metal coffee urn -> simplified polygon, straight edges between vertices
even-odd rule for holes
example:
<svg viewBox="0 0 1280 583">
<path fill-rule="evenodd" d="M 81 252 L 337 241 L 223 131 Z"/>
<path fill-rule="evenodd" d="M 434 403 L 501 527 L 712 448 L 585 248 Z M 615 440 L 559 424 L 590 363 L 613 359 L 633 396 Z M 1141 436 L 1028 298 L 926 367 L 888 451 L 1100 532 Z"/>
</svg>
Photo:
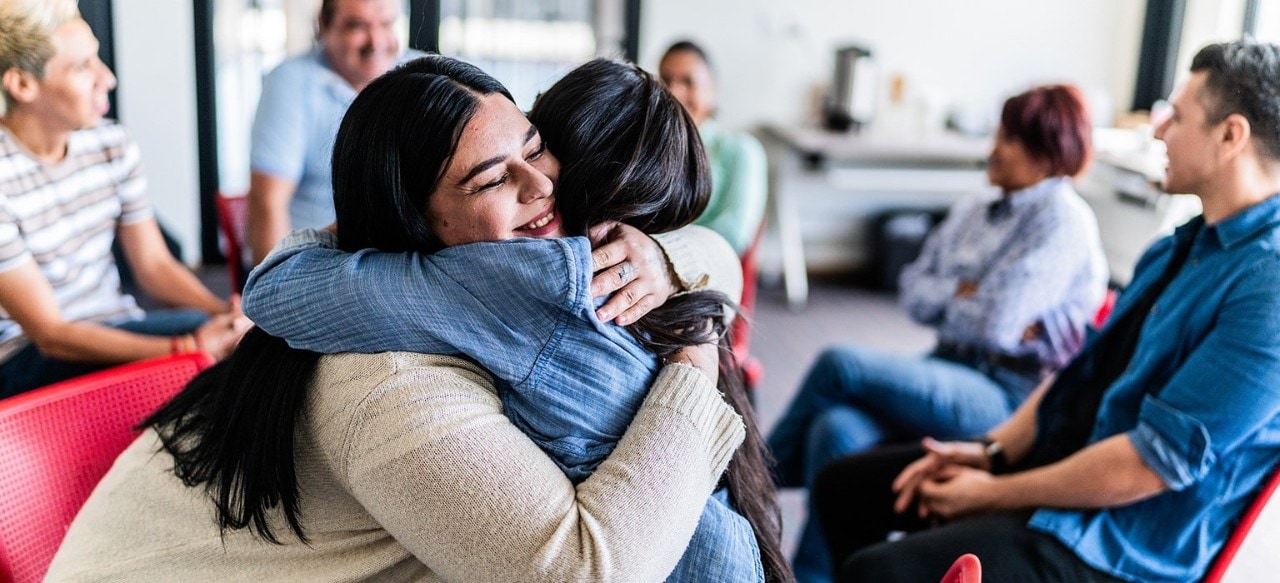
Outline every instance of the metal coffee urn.
<svg viewBox="0 0 1280 583">
<path fill-rule="evenodd" d="M 825 116 L 826 128 L 835 131 L 857 130 L 870 122 L 875 112 L 878 71 L 870 50 L 859 46 L 847 46 L 837 50 L 835 56 L 835 65 L 832 89 Z"/>
</svg>

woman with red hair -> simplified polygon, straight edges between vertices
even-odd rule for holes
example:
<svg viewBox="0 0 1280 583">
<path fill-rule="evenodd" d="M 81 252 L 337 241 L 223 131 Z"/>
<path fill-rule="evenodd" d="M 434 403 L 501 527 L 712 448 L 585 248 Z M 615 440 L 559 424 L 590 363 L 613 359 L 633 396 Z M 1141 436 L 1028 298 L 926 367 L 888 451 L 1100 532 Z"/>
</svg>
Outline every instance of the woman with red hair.
<svg viewBox="0 0 1280 583">
<path fill-rule="evenodd" d="M 981 435 L 1008 417 L 1044 377 L 1068 361 L 1083 343 L 1084 329 L 1105 296 L 1107 272 L 1094 214 L 1073 189 L 1072 179 L 1086 167 L 1091 156 L 1090 117 L 1078 88 L 1062 85 L 1036 87 L 1006 101 L 987 169 L 989 180 L 1000 191 L 959 202 L 926 241 L 920 257 L 902 272 L 899 301 L 915 320 L 938 329 L 938 344 L 925 356 L 894 355 L 855 346 L 837 346 L 825 350 L 810 369 L 799 392 L 768 441 L 778 461 L 774 475 L 780 487 L 809 487 L 822 464 L 882 443 L 930 437 L 954 439 Z M 806 526 L 794 561 L 800 581 L 829 581 L 832 572 L 816 524 Z"/>
</svg>

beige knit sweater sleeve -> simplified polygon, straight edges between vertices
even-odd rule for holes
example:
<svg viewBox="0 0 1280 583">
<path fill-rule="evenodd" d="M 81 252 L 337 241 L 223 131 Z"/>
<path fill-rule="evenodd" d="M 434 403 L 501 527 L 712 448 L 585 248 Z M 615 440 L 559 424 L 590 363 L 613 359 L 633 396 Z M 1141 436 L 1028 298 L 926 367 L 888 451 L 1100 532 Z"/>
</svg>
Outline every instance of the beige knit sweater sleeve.
<svg viewBox="0 0 1280 583">
<path fill-rule="evenodd" d="M 722 292 L 736 303 L 740 300 L 743 284 L 740 259 L 725 239 L 713 230 L 701 226 L 691 225 L 671 232 L 651 235 L 667 255 L 684 291 L 696 291 L 708 289 Z"/>
<path fill-rule="evenodd" d="M 677 562 L 692 535 L 703 506 L 743 436 L 742 422 L 703 374 L 688 365 L 667 365 L 617 448 L 589 479 L 575 487 L 533 442 L 505 418 L 489 377 L 468 362 L 444 356 L 384 355 L 329 356 L 322 363 L 310 412 L 311 426 L 327 460 L 355 498 L 399 542 L 443 579 L 453 581 L 656 581 L 665 578 Z M 372 372 L 374 380 L 371 390 L 352 390 L 351 384 L 367 384 Z M 361 362 L 371 362 L 378 370 L 361 370 Z"/>
</svg>

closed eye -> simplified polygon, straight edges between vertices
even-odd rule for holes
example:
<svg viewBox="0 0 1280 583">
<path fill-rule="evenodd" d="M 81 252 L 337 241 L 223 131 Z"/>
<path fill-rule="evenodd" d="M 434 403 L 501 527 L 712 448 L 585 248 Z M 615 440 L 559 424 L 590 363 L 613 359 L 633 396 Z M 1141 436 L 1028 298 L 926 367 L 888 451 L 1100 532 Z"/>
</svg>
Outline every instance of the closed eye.
<svg viewBox="0 0 1280 583">
<path fill-rule="evenodd" d="M 507 182 L 509 175 L 503 174 L 501 177 L 495 180 L 479 186 L 473 192 L 477 193 L 497 188 L 502 186 Z"/>
<path fill-rule="evenodd" d="M 526 160 L 536 160 L 542 157 L 542 155 L 546 152 L 547 148 L 545 142 L 540 140 L 536 149 L 526 157 Z"/>
</svg>

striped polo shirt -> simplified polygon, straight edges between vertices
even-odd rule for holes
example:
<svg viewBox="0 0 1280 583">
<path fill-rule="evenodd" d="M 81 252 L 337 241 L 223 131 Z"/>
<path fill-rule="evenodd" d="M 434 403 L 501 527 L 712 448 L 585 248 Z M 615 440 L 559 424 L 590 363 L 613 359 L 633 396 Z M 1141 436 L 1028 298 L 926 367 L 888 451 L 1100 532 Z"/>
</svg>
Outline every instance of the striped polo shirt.
<svg viewBox="0 0 1280 583">
<path fill-rule="evenodd" d="M 63 320 L 109 322 L 139 318 L 143 314 L 132 297 L 122 293 L 117 268 L 110 249 L 119 226 L 146 220 L 154 215 L 145 195 L 145 184 L 138 148 L 127 136 L 121 126 L 105 120 L 97 126 L 71 133 L 65 158 L 55 163 L 42 163 L 0 125 L 0 273 L 7 272 L 32 259 L 51 286 Z M 21 328 L 0 306 L 0 363 L 6 360 L 28 343 Z"/>
</svg>

